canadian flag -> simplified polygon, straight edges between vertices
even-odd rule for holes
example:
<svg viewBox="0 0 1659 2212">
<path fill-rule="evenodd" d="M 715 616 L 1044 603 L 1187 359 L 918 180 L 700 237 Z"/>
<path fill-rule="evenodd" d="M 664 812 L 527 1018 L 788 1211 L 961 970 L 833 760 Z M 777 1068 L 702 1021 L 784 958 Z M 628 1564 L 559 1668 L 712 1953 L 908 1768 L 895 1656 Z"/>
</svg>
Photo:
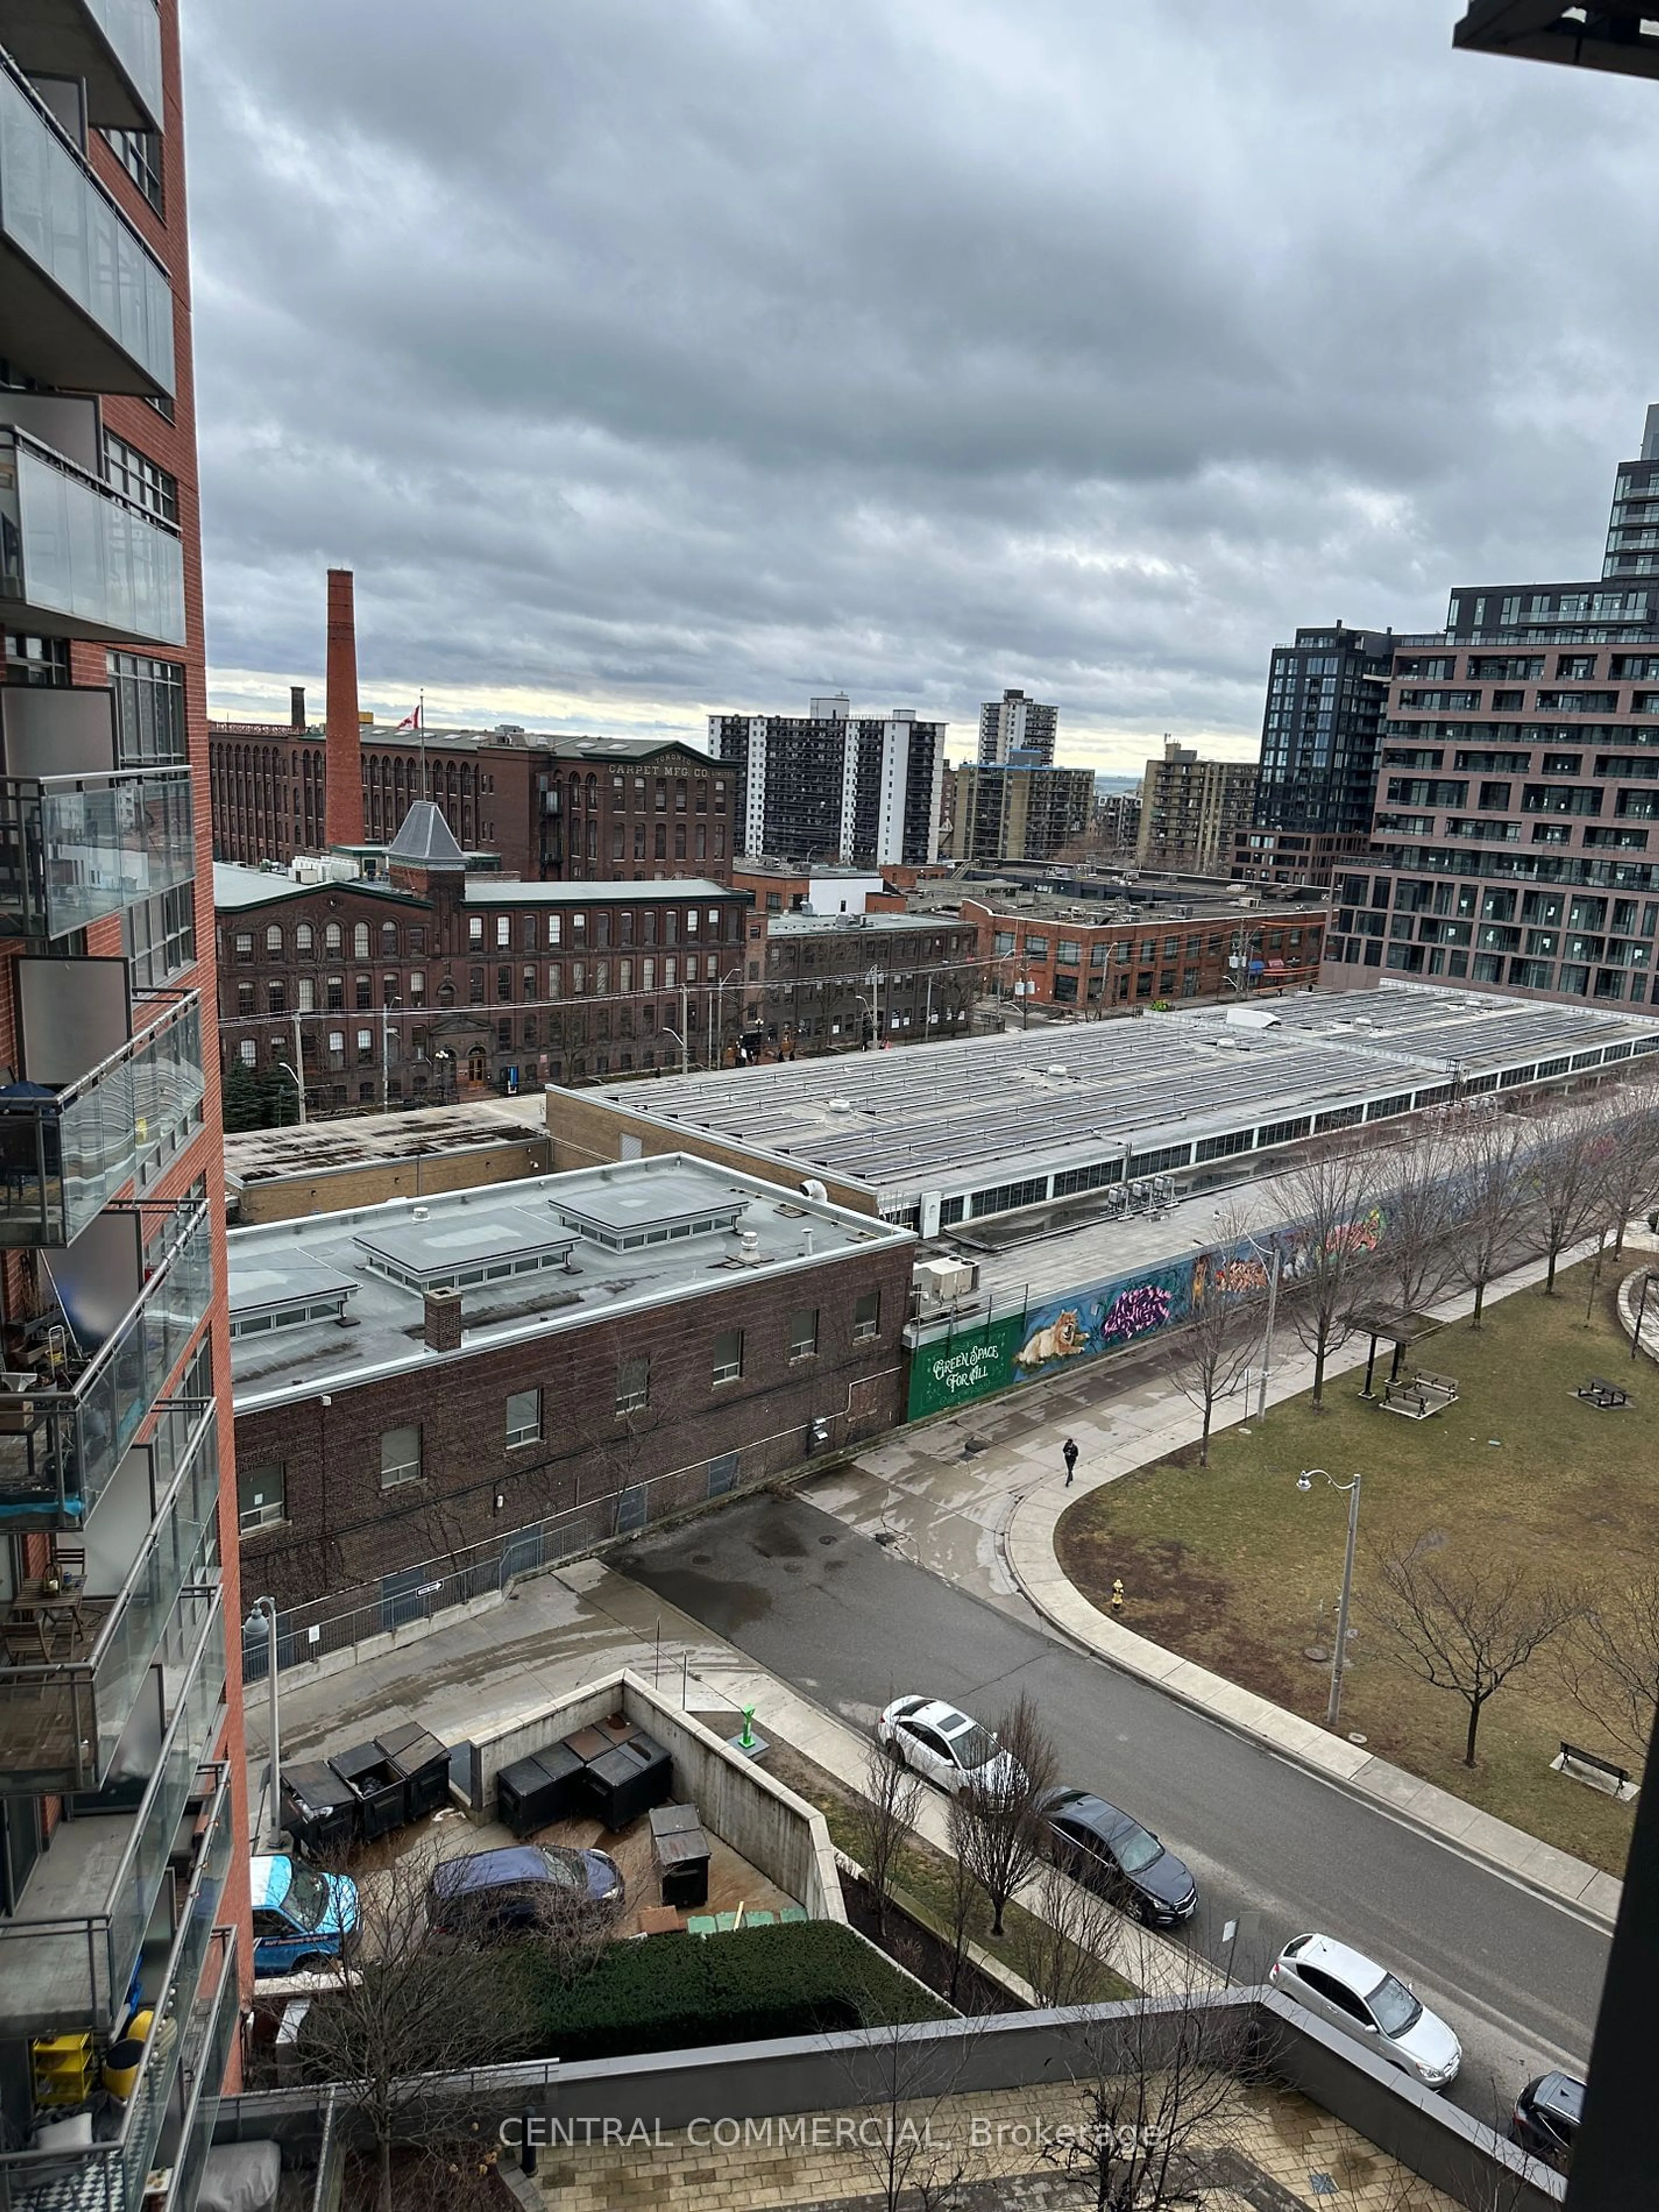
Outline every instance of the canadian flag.
<svg viewBox="0 0 1659 2212">
<path fill-rule="evenodd" d="M 413 730 L 419 730 L 422 725 L 422 708 L 418 704 L 411 714 L 402 720 L 395 727 L 397 731 Z"/>
</svg>

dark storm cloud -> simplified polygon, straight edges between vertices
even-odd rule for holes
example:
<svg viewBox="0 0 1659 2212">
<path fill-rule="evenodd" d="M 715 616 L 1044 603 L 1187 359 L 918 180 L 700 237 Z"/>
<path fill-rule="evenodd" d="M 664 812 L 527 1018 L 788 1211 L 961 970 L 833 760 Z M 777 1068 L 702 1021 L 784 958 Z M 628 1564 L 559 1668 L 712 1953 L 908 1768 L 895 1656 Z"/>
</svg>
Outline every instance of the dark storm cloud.
<svg viewBox="0 0 1659 2212">
<path fill-rule="evenodd" d="M 1454 581 L 1594 573 L 1613 462 L 1635 447 L 1658 331 L 1633 218 L 1652 185 L 1650 88 L 1452 53 L 1452 0 L 1282 0 L 1249 10 L 1196 0 L 1079 9 L 1072 0 L 568 0 L 217 8 L 193 0 L 185 20 L 211 658 L 229 693 L 317 670 L 325 562 L 356 568 L 365 690 L 387 700 L 423 683 L 441 699 L 586 726 L 684 724 L 716 705 L 786 708 L 825 685 L 963 718 L 1005 682 L 1062 701 L 1073 756 L 1123 766 L 1160 731 L 1253 737 L 1268 647 L 1299 621 L 1432 623 Z"/>
</svg>

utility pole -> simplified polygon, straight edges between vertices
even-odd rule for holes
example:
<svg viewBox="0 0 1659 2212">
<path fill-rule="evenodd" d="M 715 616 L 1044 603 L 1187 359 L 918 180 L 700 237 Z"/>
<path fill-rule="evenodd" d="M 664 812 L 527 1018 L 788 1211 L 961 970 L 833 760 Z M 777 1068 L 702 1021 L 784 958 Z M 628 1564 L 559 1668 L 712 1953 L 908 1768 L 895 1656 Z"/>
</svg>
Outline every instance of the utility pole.
<svg viewBox="0 0 1659 2212">
<path fill-rule="evenodd" d="M 296 1078 L 298 1126 L 305 1126 L 307 1120 L 302 1036 L 300 1014 L 296 1010 L 292 1018 L 295 1044 L 295 1070 Z"/>
<path fill-rule="evenodd" d="M 383 1111 L 389 1108 L 389 1024 L 391 1012 L 401 1002 L 395 998 L 383 1000 L 380 1011 L 381 1045 L 381 1103 Z"/>
</svg>

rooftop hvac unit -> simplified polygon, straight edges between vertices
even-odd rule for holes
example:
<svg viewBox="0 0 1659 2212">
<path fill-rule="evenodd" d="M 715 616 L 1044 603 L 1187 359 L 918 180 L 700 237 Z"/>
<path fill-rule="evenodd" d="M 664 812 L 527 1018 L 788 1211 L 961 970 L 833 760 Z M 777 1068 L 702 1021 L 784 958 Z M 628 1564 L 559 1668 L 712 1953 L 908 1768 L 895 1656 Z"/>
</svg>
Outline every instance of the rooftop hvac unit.
<svg viewBox="0 0 1659 2212">
<path fill-rule="evenodd" d="M 947 1259 L 919 1262 L 915 1270 L 915 1284 L 924 1297 L 938 1304 L 947 1304 L 971 1293 L 975 1285 L 975 1269 L 969 1264 Z"/>
<path fill-rule="evenodd" d="M 1068 1073 L 1067 1066 L 1064 1064 L 1051 1064 L 1045 1072 L 1050 1079 L 1064 1079 Z"/>
</svg>

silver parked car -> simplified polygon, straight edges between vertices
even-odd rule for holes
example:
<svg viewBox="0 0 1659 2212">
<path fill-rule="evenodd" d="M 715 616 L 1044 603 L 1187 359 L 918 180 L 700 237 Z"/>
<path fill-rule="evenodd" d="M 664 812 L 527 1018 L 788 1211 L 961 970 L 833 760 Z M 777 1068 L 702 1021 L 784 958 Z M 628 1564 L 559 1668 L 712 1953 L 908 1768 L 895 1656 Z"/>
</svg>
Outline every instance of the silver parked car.
<svg viewBox="0 0 1659 2212">
<path fill-rule="evenodd" d="M 1405 2071 L 1427 2087 L 1444 2090 L 1456 2077 L 1462 2061 L 1461 2045 L 1452 2028 L 1421 2004 L 1407 1984 L 1350 1947 L 1320 1934 L 1299 1935 L 1285 1946 L 1269 1972 L 1273 1985 L 1327 2023 L 1360 2039 L 1379 2057 Z"/>
<path fill-rule="evenodd" d="M 913 1693 L 894 1700 L 882 1713 L 877 1724 L 878 1739 L 923 1776 L 955 1795 L 970 1782 L 978 1789 L 1014 1794 L 1025 1786 L 1024 1772 L 1009 1753 L 999 1748 L 996 1737 L 966 1714 L 944 1702 Z"/>
</svg>

